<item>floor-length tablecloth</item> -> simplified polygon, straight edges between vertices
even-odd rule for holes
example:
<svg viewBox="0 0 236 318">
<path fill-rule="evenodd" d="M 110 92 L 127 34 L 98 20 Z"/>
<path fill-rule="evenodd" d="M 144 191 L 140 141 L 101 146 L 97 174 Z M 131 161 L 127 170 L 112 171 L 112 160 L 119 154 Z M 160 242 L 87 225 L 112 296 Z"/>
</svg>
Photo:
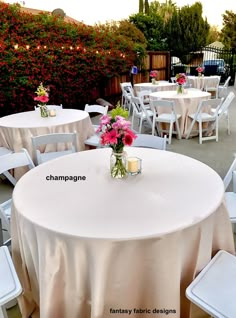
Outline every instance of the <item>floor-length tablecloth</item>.
<svg viewBox="0 0 236 318">
<path fill-rule="evenodd" d="M 142 174 L 122 180 L 111 179 L 109 172 L 109 161 L 111 149 L 90 150 L 66 156 L 36 167 L 22 177 L 16 186 L 13 195 L 12 228 L 12 246 L 14 263 L 24 289 L 23 294 L 20 298 L 20 307 L 25 318 L 33 312 L 33 317 L 37 317 L 36 312 L 40 309 L 40 317 L 83 318 L 140 317 L 145 318 L 156 317 L 165 318 L 168 312 L 171 318 L 195 318 L 190 303 L 185 296 L 186 287 L 220 248 L 234 254 L 234 244 L 230 220 L 223 200 L 224 190 L 222 180 L 212 169 L 200 162 L 188 157 L 174 153 L 151 149 L 127 148 L 128 156 L 137 156 L 142 159 L 143 167 Z"/>
<path fill-rule="evenodd" d="M 189 84 L 191 84 L 192 87 L 195 88 L 203 90 L 210 87 L 214 87 L 217 88 L 219 84 L 220 80 L 220 76 L 188 76 L 188 80 Z"/>
<path fill-rule="evenodd" d="M 175 91 L 164 91 L 152 93 L 150 95 L 150 100 L 161 99 L 174 101 L 175 105 L 176 113 L 182 115 L 179 121 L 180 129 L 183 138 L 186 136 L 188 129 L 192 121 L 187 116 L 196 112 L 200 101 L 209 99 L 211 95 L 210 93 L 201 91 L 197 89 L 184 89 L 184 94 L 179 94 Z M 206 112 L 210 111 L 211 107 L 210 106 L 205 109 Z M 161 107 L 158 111 L 162 114 L 163 110 Z"/>
<path fill-rule="evenodd" d="M 33 152 L 32 141 L 31 137 L 45 134 L 56 133 L 60 133 L 77 132 L 78 134 L 77 143 L 79 152 L 80 151 L 85 149 L 84 141 L 95 133 L 88 113 L 82 110 L 68 109 L 58 109 L 55 117 L 49 117 L 45 118 L 41 117 L 39 111 L 31 111 L 13 114 L 0 118 L 0 145 L 18 152 L 23 148 L 27 149 L 31 157 L 35 160 L 35 153 Z M 45 151 L 57 150 L 55 148 L 51 149 L 53 145 L 48 145 L 45 149 Z M 64 150 L 63 145 L 60 145 L 60 150 Z"/>
<path fill-rule="evenodd" d="M 176 83 L 170 83 L 166 81 L 157 81 L 157 84 L 147 83 L 142 83 L 134 84 L 134 89 L 136 93 L 141 91 L 144 90 L 149 90 L 152 92 L 164 91 L 169 90 L 176 90 Z"/>
</svg>

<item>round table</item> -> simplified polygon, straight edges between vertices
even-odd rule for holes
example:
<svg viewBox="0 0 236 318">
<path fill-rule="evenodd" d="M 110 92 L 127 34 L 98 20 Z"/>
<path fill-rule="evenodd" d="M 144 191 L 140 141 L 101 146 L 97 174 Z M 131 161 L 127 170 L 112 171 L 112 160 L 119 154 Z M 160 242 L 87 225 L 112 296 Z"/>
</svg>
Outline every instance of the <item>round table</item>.
<svg viewBox="0 0 236 318">
<path fill-rule="evenodd" d="M 147 83 L 142 83 L 134 84 L 134 89 L 136 93 L 143 90 L 150 90 L 153 92 L 163 91 L 168 90 L 176 90 L 176 83 L 170 83 L 166 81 L 158 81 L 157 84 Z"/>
<path fill-rule="evenodd" d="M 200 101 L 209 99 L 211 96 L 211 94 L 197 89 L 184 89 L 184 93 L 182 94 L 178 94 L 176 90 L 174 91 L 164 91 L 152 93 L 150 95 L 150 99 L 152 100 L 159 99 L 170 100 L 175 102 L 175 105 L 176 113 L 181 114 L 180 123 L 180 129 L 182 136 L 183 137 L 187 136 L 186 135 L 191 122 L 188 117 L 189 114 L 192 114 L 196 112 Z M 210 112 L 210 106 L 204 110 L 207 112 Z M 158 110 L 161 114 L 163 112 L 162 108 Z"/>
<path fill-rule="evenodd" d="M 220 76 L 188 76 L 189 85 L 190 83 L 194 89 L 195 88 L 202 90 L 207 88 L 208 87 L 213 87 L 217 88 L 219 84 L 220 80 Z"/>
<path fill-rule="evenodd" d="M 53 317 L 70 318 L 82 317 L 101 318 L 114 316 L 123 317 L 125 312 L 112 311 L 118 309 L 131 310 L 129 317 L 136 317 L 134 309 L 160 310 L 164 308 L 172 311 L 171 318 L 190 318 L 190 303 L 185 297 L 185 289 L 194 277 L 220 248 L 234 253 L 234 245 L 231 225 L 223 199 L 224 187 L 221 178 L 210 168 L 204 164 L 191 158 L 171 152 L 132 147 L 126 149 L 128 155 L 140 157 L 143 163 L 142 174 L 119 180 L 111 178 L 109 170 L 109 161 L 111 152 L 109 148 L 86 151 L 62 157 L 39 166 L 30 171 L 21 178 L 14 189 L 11 233 L 12 239 L 13 260 L 24 290 L 19 302 L 24 317 L 29 317 L 32 311 L 36 312 L 40 307 L 40 317 L 49 318 Z M 150 312 L 143 312 L 142 318 L 150 317 Z M 158 317 L 167 317 L 159 313 Z"/>
<path fill-rule="evenodd" d="M 78 138 L 77 142 L 79 151 L 85 149 L 84 141 L 95 133 L 88 113 L 82 110 L 68 109 L 58 109 L 55 117 L 47 117 L 45 118 L 41 117 L 39 111 L 31 111 L 13 114 L 0 118 L 0 145 L 18 152 L 22 148 L 26 148 L 33 159 L 35 159 L 35 155 L 33 152 L 31 137 L 51 133 L 57 133 L 78 132 Z"/>
</svg>

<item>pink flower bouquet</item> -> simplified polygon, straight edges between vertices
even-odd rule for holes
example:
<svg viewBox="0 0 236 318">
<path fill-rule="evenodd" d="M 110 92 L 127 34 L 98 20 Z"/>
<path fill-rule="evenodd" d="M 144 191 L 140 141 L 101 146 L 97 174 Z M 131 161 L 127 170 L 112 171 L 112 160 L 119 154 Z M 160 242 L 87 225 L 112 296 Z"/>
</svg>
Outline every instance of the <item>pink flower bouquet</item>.
<svg viewBox="0 0 236 318">
<path fill-rule="evenodd" d="M 186 75 L 184 73 L 180 73 L 176 75 L 176 82 L 180 85 L 182 85 L 186 83 Z"/>
<path fill-rule="evenodd" d="M 204 69 L 201 67 L 197 67 L 196 69 L 198 73 L 202 73 Z"/>
<path fill-rule="evenodd" d="M 40 84 L 37 89 L 35 93 L 38 95 L 35 98 L 34 96 L 34 100 L 39 102 L 41 106 L 42 105 L 45 105 L 49 100 L 49 90 L 48 86 L 46 89 L 43 85 L 43 83 L 40 83 Z"/>
<path fill-rule="evenodd" d="M 152 70 L 150 73 L 150 77 L 156 79 L 158 74 L 159 73 L 155 70 Z"/>
</svg>

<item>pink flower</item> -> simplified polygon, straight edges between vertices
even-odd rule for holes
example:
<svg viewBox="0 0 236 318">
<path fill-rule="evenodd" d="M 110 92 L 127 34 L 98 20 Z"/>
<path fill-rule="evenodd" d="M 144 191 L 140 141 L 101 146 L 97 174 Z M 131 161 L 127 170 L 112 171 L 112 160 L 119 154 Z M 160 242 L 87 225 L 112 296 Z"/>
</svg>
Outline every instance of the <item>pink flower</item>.
<svg viewBox="0 0 236 318">
<path fill-rule="evenodd" d="M 110 123 L 111 117 L 107 115 L 103 115 L 100 119 L 100 125 L 106 125 Z"/>
<path fill-rule="evenodd" d="M 126 145 L 127 146 L 131 146 L 133 141 L 133 138 L 130 134 L 126 133 L 123 138 L 122 140 L 125 146 Z"/>
<path fill-rule="evenodd" d="M 203 68 L 201 67 L 197 67 L 196 70 L 200 73 L 204 72 L 203 71 Z"/>
<path fill-rule="evenodd" d="M 107 143 L 112 144 L 117 144 L 117 139 L 119 136 L 119 135 L 116 130 L 112 129 L 114 130 L 112 130 L 107 133 L 106 134 L 106 139 Z"/>
<path fill-rule="evenodd" d="M 156 70 L 152 70 L 150 73 L 150 77 L 155 78 L 157 78 L 158 72 Z"/>
<path fill-rule="evenodd" d="M 49 101 L 49 100 L 48 96 L 38 96 L 33 99 L 36 101 L 40 101 L 38 102 L 45 103 Z"/>
</svg>

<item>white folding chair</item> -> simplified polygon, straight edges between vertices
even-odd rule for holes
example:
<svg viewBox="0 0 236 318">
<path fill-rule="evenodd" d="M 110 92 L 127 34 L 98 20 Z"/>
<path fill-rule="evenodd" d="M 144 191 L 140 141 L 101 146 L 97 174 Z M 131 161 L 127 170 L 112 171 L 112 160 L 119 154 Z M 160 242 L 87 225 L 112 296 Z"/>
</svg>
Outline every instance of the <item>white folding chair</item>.
<svg viewBox="0 0 236 318">
<path fill-rule="evenodd" d="M 38 165 L 53 159 L 69 154 L 77 152 L 77 133 L 75 132 L 73 133 L 56 133 L 37 136 L 32 137 L 32 143 L 34 151 L 36 155 L 36 159 Z M 67 147 L 67 150 L 49 151 L 44 152 L 46 147 L 50 145 L 54 145 L 54 149 L 60 146 L 60 144 L 63 144 L 64 148 Z"/>
<path fill-rule="evenodd" d="M 162 150 L 166 150 L 166 144 L 167 140 L 166 135 L 163 137 L 156 136 L 145 134 L 136 134 L 137 138 L 134 139 L 132 146 L 137 147 L 149 148 L 153 148 Z"/>
<path fill-rule="evenodd" d="M 20 295 L 22 291 L 22 288 L 20 283 L 13 263 L 8 249 L 6 246 L 1 246 L 0 249 L 0 318 L 6 318 L 8 317 L 5 306 L 8 303 L 12 300 Z"/>
<path fill-rule="evenodd" d="M 236 222 L 236 158 L 235 158 L 232 163 L 225 176 L 223 180 L 225 192 L 225 198 L 227 207 L 229 214 L 230 219 L 232 224 L 234 225 Z M 229 186 L 231 183 L 232 180 L 233 190 L 233 192 L 228 192 L 226 191 Z"/>
<path fill-rule="evenodd" d="M 211 86 L 208 84 L 213 82 L 212 81 L 213 75 L 211 79 L 211 77 L 207 79 L 206 78 L 206 82 L 205 91 L 211 93 L 211 98 L 216 98 L 216 100 L 219 96 L 219 92 L 218 91 L 219 89 L 220 77 L 218 76 L 214 78 L 214 83 L 213 87 L 211 83 Z"/>
<path fill-rule="evenodd" d="M 153 92 L 150 90 L 142 90 L 138 92 L 137 93 L 137 97 L 141 98 L 142 101 L 144 105 L 147 109 L 150 109 L 150 94 Z"/>
<path fill-rule="evenodd" d="M 146 121 L 152 129 L 153 112 L 149 109 L 146 108 L 141 99 L 142 98 L 136 97 L 131 97 L 131 103 L 133 111 L 132 113 L 131 128 L 132 129 L 134 130 L 134 123 L 135 117 L 138 118 L 139 122 L 139 133 L 141 133 L 142 127 L 143 122 Z"/>
<path fill-rule="evenodd" d="M 228 76 L 228 77 L 223 85 L 219 85 L 218 89 L 219 95 L 219 97 L 226 97 L 228 89 L 229 84 L 231 77 L 232 76 Z"/>
<path fill-rule="evenodd" d="M 13 152 L 13 151 L 9 149 L 4 147 L 0 147 L 0 156 L 8 154 Z"/>
<path fill-rule="evenodd" d="M 133 87 L 131 83 L 132 82 L 122 82 L 124 83 L 120 83 L 121 91 L 122 91 L 122 95 L 121 106 L 128 109 L 130 115 L 131 107 L 131 97 L 133 97 L 135 96 Z"/>
<path fill-rule="evenodd" d="M 26 166 L 30 169 L 31 169 L 35 166 L 27 150 L 23 148 L 20 152 L 9 153 L 0 157 L 0 174 L 4 174 L 9 181 L 15 186 L 15 185 L 17 181 L 16 180 L 9 171 L 9 170 L 17 168 Z"/>
<path fill-rule="evenodd" d="M 176 113 L 175 107 L 175 103 L 173 101 L 163 100 L 152 100 L 151 103 L 151 108 L 153 112 L 153 116 L 152 135 L 156 134 L 155 133 L 155 127 L 157 127 L 157 130 L 160 137 L 163 133 L 167 133 L 169 135 L 168 139 L 168 143 L 171 144 L 172 136 L 172 134 L 177 134 L 178 138 L 181 139 L 181 134 L 179 126 L 179 120 L 181 117 L 181 115 Z M 169 125 L 169 129 L 163 128 L 160 125 L 164 123 Z M 174 129 L 174 128 L 174 123 L 176 127 L 176 129 Z M 161 113 L 160 111 L 161 108 Z"/>
<path fill-rule="evenodd" d="M 186 297 L 207 313 L 213 317 L 220 318 L 236 318 L 236 304 L 235 300 L 236 290 L 236 257 L 226 251 L 220 250 L 211 260 L 208 264 L 198 275 L 186 289 Z"/>
<path fill-rule="evenodd" d="M 219 121 L 224 115 L 226 117 L 227 123 L 227 132 L 229 136 L 230 134 L 230 119 L 229 108 L 232 102 L 235 97 L 235 94 L 232 92 L 230 92 L 225 99 L 222 104 L 218 112 Z M 213 108 L 212 111 L 215 111 Z"/>
<path fill-rule="evenodd" d="M 84 110 L 88 112 L 89 113 L 96 113 L 102 115 L 107 115 L 108 110 L 108 106 L 94 105 L 90 105 L 86 104 Z M 100 134 L 97 134 L 96 131 L 98 127 L 98 125 L 93 125 L 95 134 L 86 140 L 84 141 L 85 145 L 91 146 L 94 147 L 100 147 Z"/>
<path fill-rule="evenodd" d="M 218 112 L 222 104 L 223 100 L 224 99 L 220 99 L 216 98 L 218 99 L 212 99 L 201 101 L 199 103 L 197 111 L 193 114 L 188 115 L 188 116 L 192 121 L 190 126 L 187 132 L 186 139 L 188 139 L 192 131 L 194 126 L 197 122 L 198 126 L 199 136 L 199 144 L 202 144 L 202 141 L 207 140 L 216 140 L 218 143 Z M 203 128 L 203 123 L 211 123 L 211 127 L 207 126 L 206 128 Z M 206 112 L 209 107 L 213 108 L 216 110 L 214 112 L 210 111 L 210 113 Z M 203 132 L 209 132 L 209 135 L 203 137 Z M 215 130 L 215 135 L 214 133 Z"/>
</svg>

